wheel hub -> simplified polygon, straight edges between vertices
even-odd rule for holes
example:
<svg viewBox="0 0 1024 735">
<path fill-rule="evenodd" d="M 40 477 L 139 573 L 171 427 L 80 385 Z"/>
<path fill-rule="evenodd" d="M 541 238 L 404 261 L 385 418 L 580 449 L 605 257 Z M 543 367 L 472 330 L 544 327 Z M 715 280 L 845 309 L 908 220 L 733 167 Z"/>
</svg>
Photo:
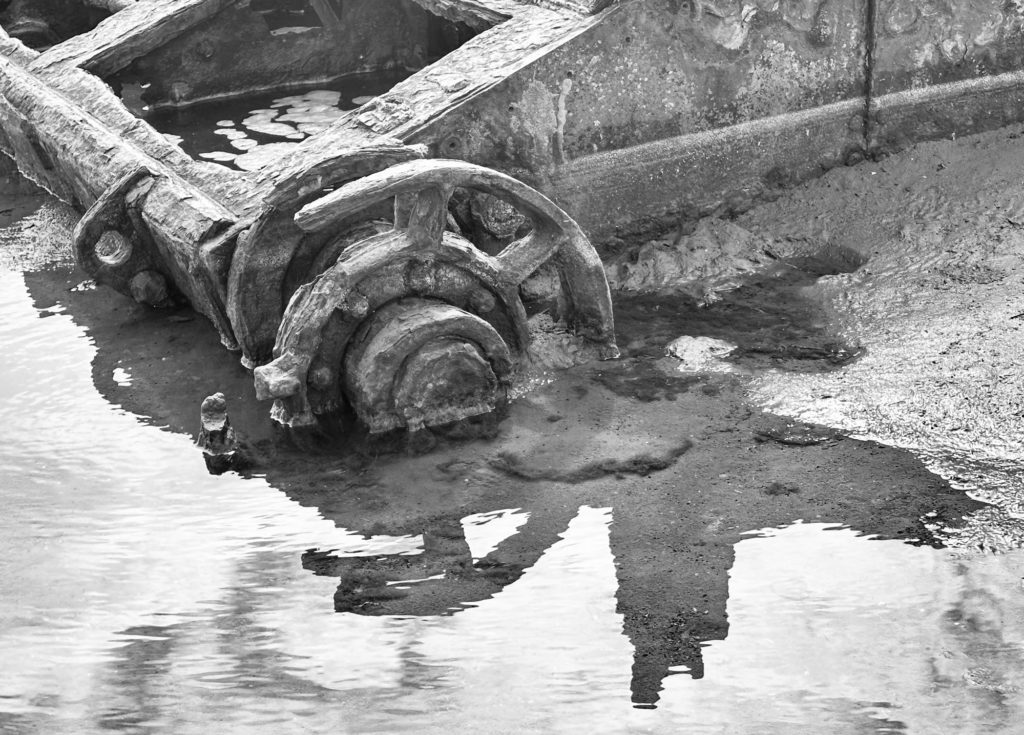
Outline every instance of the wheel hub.
<svg viewBox="0 0 1024 735">
<path fill-rule="evenodd" d="M 346 392 L 355 410 L 373 433 L 404 427 L 412 429 L 443 424 L 492 411 L 505 402 L 513 365 L 508 347 L 491 325 L 474 315 L 444 302 L 408 297 L 381 308 L 365 324 L 352 342 L 345 358 Z"/>
</svg>

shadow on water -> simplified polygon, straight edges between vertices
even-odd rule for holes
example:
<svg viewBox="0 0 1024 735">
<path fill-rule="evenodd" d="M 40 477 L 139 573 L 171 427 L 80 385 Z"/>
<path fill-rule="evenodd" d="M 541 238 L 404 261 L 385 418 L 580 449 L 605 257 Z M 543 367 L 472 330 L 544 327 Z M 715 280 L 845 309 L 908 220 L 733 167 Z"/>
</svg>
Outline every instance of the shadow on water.
<svg viewBox="0 0 1024 735">
<path fill-rule="evenodd" d="M 760 413 L 745 402 L 743 378 L 732 374 L 681 375 L 658 349 L 681 333 L 727 339 L 740 346 L 736 362 L 749 368 L 830 369 L 856 352 L 834 342 L 799 289 L 814 277 L 806 272 L 753 282 L 708 309 L 660 296 L 620 300 L 618 314 L 626 358 L 566 371 L 550 384 L 515 402 L 505 415 L 476 423 L 465 435 L 434 433 L 413 443 L 392 437 L 353 440 L 346 446 L 297 447 L 269 421 L 266 405 L 255 402 L 249 374 L 218 343 L 211 327 L 189 311 L 151 312 L 104 290 L 69 290 L 84 278 L 80 273 L 56 270 L 25 275 L 36 308 L 45 309 L 61 302 L 75 321 L 87 328 L 97 348 L 92 379 L 105 399 L 172 431 L 196 435 L 200 401 L 217 390 L 226 393 L 231 417 L 254 465 L 243 474 L 258 475 L 303 506 L 313 507 L 338 526 L 369 535 L 423 535 L 422 553 L 353 557 L 326 550 L 307 550 L 300 561 L 310 573 L 337 579 L 333 609 L 362 615 L 453 616 L 515 583 L 556 542 L 583 505 L 612 509 L 611 544 L 618 584 L 616 603 L 634 652 L 631 689 L 635 706 L 654 707 L 667 675 L 686 672 L 696 679 L 704 675 L 702 647 L 728 635 L 726 606 L 735 544 L 751 529 L 783 526 L 799 520 L 839 524 L 878 538 L 939 545 L 920 519 L 928 512 L 952 523 L 981 506 L 927 471 L 909 453 Z M 468 533 L 505 523 L 486 548 L 474 550 Z"/>
</svg>

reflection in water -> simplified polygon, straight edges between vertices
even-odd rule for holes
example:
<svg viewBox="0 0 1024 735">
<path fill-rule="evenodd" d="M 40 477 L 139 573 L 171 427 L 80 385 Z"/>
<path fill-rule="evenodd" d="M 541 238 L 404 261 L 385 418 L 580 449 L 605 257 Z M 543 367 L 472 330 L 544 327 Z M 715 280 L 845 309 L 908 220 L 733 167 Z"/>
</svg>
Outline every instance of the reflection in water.
<svg viewBox="0 0 1024 735">
<path fill-rule="evenodd" d="M 137 109 L 142 117 L 190 155 L 198 159 L 220 163 L 245 171 L 255 171 L 294 148 L 304 139 L 322 130 L 351 111 L 391 88 L 407 74 L 396 72 L 380 72 L 344 78 L 326 87 L 303 92 L 254 95 L 236 100 L 225 100 L 174 110 L 149 111 Z"/>
<path fill-rule="evenodd" d="M 628 688 L 628 648 L 614 604 L 615 580 L 607 539 L 610 511 L 583 510 L 507 597 L 460 616 L 440 620 L 336 616 L 329 602 L 333 585 L 303 571 L 300 560 L 306 549 L 330 549 L 334 555 L 410 554 L 421 549 L 419 537 L 359 536 L 341 530 L 258 480 L 209 476 L 186 437 L 154 430 L 103 401 L 90 386 L 91 345 L 66 316 L 37 319 L 18 276 L 3 273 L 0 285 L 3 339 L 13 350 L 4 365 L 2 421 L 9 438 L 0 451 L 6 471 L 0 578 L 0 644 L 6 664 L 0 670 L 1 720 L 49 732 L 136 728 L 178 732 L 208 732 L 208 722 L 230 723 L 230 731 L 320 732 L 343 720 L 356 732 L 389 731 L 397 711 L 410 718 L 405 730 L 430 731 L 439 687 L 459 717 L 471 721 L 484 712 L 473 700 L 490 700 L 489 718 L 506 719 L 510 729 L 523 720 L 521 697 L 539 698 L 542 713 L 572 699 L 586 710 L 612 706 Z M 507 697 L 503 715 L 493 687 L 501 679 Z M 40 370 L 59 344 L 60 363 Z"/>
<path fill-rule="evenodd" d="M 210 376 L 232 390 L 247 379 L 204 326 L 137 313 L 101 291 L 66 291 L 82 277 L 53 271 L 26 274 L 0 272 L 0 336 L 7 349 L 0 373 L 4 513 L 0 518 L 0 729 L 15 732 L 473 732 L 887 732 L 1013 732 L 1019 708 L 1023 556 L 968 557 L 900 541 L 922 537 L 917 517 L 935 509 L 952 518 L 972 504 L 939 483 L 927 488 L 918 465 L 896 451 L 846 440 L 806 447 L 751 440 L 754 419 L 731 398 L 729 383 L 689 379 L 661 386 L 674 397 L 624 398 L 640 375 L 628 361 L 570 374 L 517 404 L 495 442 L 475 442 L 417 457 L 281 455 L 265 476 L 209 475 L 187 434 Z M 608 457 L 658 456 L 692 442 L 679 462 L 635 476 L 618 471 L 577 484 L 544 481 L 544 474 Z M 529 457 L 536 472 L 525 478 L 492 461 L 499 447 L 513 458 Z M 143 396 L 152 402 L 152 419 L 131 413 Z"/>
<path fill-rule="evenodd" d="M 730 574 L 730 634 L 727 640 L 710 644 L 705 651 L 705 666 L 716 674 L 699 680 L 668 679 L 662 705 L 673 720 L 712 729 L 743 720 L 753 732 L 800 732 L 797 722 L 816 722 L 816 732 L 1016 733 L 1024 711 L 1024 625 L 1022 621 L 1024 554 L 961 558 L 951 552 L 869 540 L 845 529 L 818 524 L 799 524 L 779 530 L 768 529 L 737 545 L 736 562 Z"/>
</svg>

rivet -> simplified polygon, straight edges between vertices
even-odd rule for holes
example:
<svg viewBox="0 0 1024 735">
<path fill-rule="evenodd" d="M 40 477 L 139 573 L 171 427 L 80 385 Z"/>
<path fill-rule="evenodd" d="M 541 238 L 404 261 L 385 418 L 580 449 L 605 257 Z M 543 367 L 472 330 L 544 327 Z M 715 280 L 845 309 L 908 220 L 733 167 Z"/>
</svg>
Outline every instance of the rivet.
<svg viewBox="0 0 1024 735">
<path fill-rule="evenodd" d="M 434 292 L 436 286 L 436 279 L 433 269 L 429 264 L 421 262 L 411 263 L 406 275 L 406 285 L 413 292 L 421 294 Z"/>
<path fill-rule="evenodd" d="M 469 301 L 470 305 L 475 312 L 480 313 L 487 313 L 492 311 L 495 307 L 496 302 L 493 293 L 483 289 L 477 289 L 471 295 Z"/>
<path fill-rule="evenodd" d="M 370 307 L 368 300 L 363 294 L 356 292 L 347 295 L 340 306 L 342 313 L 346 318 L 353 319 L 362 319 L 369 313 Z"/>
<path fill-rule="evenodd" d="M 321 366 L 309 372 L 307 381 L 310 386 L 318 390 L 324 390 L 330 387 L 335 381 L 335 374 L 333 370 L 326 366 Z"/>
</svg>

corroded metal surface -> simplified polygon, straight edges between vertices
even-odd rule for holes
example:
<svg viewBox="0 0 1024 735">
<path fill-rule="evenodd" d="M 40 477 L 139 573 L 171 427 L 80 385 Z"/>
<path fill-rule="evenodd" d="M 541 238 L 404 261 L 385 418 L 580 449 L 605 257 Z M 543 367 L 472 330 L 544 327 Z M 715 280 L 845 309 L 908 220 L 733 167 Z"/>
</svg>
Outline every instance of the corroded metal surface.
<svg viewBox="0 0 1024 735">
<path fill-rule="evenodd" d="M 557 266 L 565 293 L 563 318 L 591 348 L 580 352 L 581 359 L 616 356 L 610 296 L 600 260 L 576 224 L 547 199 L 515 179 L 467 163 L 423 160 L 400 164 L 352 182 L 302 208 L 294 219 L 303 232 L 336 231 L 351 215 L 381 200 L 395 199 L 395 228 L 349 245 L 325 272 L 295 292 L 278 329 L 273 361 L 255 370 L 258 397 L 277 399 L 275 415 L 290 425 L 308 424 L 343 401 L 341 388 L 372 431 L 440 424 L 492 409 L 504 402 L 513 369 L 524 357 L 531 340 L 518 286 L 548 260 Z M 446 232 L 448 201 L 455 187 L 482 189 L 506 198 L 533 221 L 532 232 L 508 245 L 496 258 L 488 256 L 463 239 Z M 336 372 L 344 360 L 344 385 Z"/>
<path fill-rule="evenodd" d="M 876 32 L 873 56 L 873 77 L 876 94 L 884 94 L 901 90 L 1019 70 L 1024 66 L 1024 47 L 1020 44 L 1024 30 L 1024 5 L 1018 2 L 1000 2 L 996 0 L 978 0 L 956 2 L 929 0 L 880 0 L 875 26 Z"/>
<path fill-rule="evenodd" d="M 868 145 L 873 152 L 890 152 L 904 148 L 917 140 L 947 137 L 994 128 L 1019 121 L 1024 97 L 1021 72 L 1024 68 L 1024 7 L 1021 3 L 978 0 L 971 2 L 909 2 L 905 0 L 887 0 L 879 3 L 872 63 L 873 95 L 869 118 Z"/>
</svg>

